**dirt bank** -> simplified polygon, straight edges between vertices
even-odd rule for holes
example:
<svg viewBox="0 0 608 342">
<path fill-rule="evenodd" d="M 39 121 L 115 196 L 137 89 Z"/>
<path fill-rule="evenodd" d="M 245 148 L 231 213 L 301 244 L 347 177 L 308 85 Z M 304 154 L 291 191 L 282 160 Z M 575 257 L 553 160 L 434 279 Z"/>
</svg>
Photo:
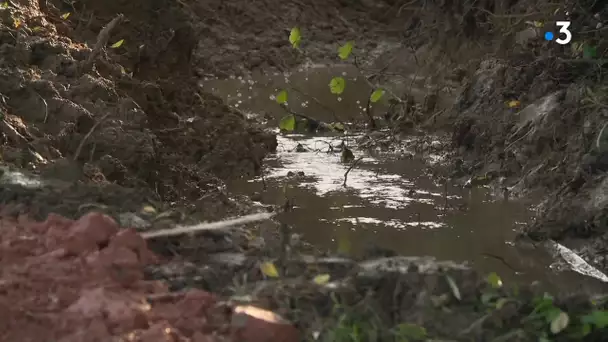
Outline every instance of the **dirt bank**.
<svg viewBox="0 0 608 342">
<path fill-rule="evenodd" d="M 544 200 L 538 209 L 536 222 L 523 235 L 536 241 L 554 239 L 566 242 L 581 238 L 586 242 L 574 246 L 594 265 L 603 270 L 608 270 L 604 256 L 608 237 L 608 207 L 606 203 L 608 157 L 605 128 L 608 117 L 605 73 L 608 42 L 605 38 L 608 9 L 603 2 L 585 2 L 576 4 L 518 1 L 502 4 L 487 2 L 466 3 L 457 1 L 430 3 L 422 9 L 413 7 L 405 11 L 414 28 L 407 31 L 404 43 L 385 52 L 376 63 L 377 68 L 388 66 L 384 79 L 408 99 L 411 82 L 390 75 L 425 75 L 429 92 L 412 107 L 407 101 L 395 109 L 399 111 L 397 127 L 402 123 L 447 131 L 452 137 L 450 160 L 453 164 L 450 176 L 463 182 L 472 178 L 473 183 L 492 184 L 501 192 L 513 196 L 539 195 Z M 572 41 L 564 46 L 543 39 L 544 31 L 559 30 L 554 23 L 560 20 L 571 20 Z M 435 107 L 438 98 L 453 98 L 453 104 Z"/>
<path fill-rule="evenodd" d="M 608 47 L 601 23 L 608 17 L 608 7 L 590 9 L 590 5 L 581 4 L 569 9 L 572 13 L 567 16 L 559 8 L 555 14 L 532 18 L 548 24 L 544 30 L 552 27 L 551 22 L 565 17 L 572 20 L 574 38 L 570 47 L 565 49 L 554 43 L 535 39 L 525 40 L 522 33 L 531 28 L 521 28 L 517 37 L 523 41 L 505 52 L 499 51 L 491 58 L 485 58 L 477 64 L 476 70 L 465 83 L 454 108 L 446 112 L 443 118 L 453 125 L 453 141 L 463 162 L 459 167 L 480 176 L 502 181 L 501 186 L 515 193 L 528 194 L 533 191 L 545 193 L 544 200 L 539 209 L 537 222 L 526 230 L 526 236 L 535 240 L 554 239 L 568 242 L 572 238 L 590 239 L 582 251 L 590 262 L 605 271 L 608 265 L 604 259 L 606 235 L 608 231 L 608 207 L 605 199 L 608 150 L 603 129 L 608 119 L 606 104 L 608 100 L 603 73 L 606 67 L 605 59 L 608 54 Z M 593 56 L 587 56 L 586 48 L 596 50 Z"/>
<path fill-rule="evenodd" d="M 135 193 L 146 193 L 135 198 L 117 196 L 111 200 L 130 202 L 146 200 L 195 207 L 197 201 L 227 201 L 217 197 L 222 178 L 248 176 L 259 172 L 261 159 L 276 146 L 275 138 L 264 132 L 240 113 L 224 105 L 221 100 L 197 90 L 197 77 L 191 61 L 193 46 L 197 44 L 193 14 L 174 3 L 116 5 L 79 2 L 80 8 L 72 8 L 61 2 L 47 3 L 41 9 L 36 2 L 10 2 L 2 12 L 2 55 L 0 91 L 2 98 L 3 128 L 2 159 L 5 164 L 32 170 L 46 178 L 78 184 L 71 194 L 79 193 L 82 203 L 100 202 L 94 188 L 117 187 L 136 189 Z M 149 58 L 133 55 L 134 50 L 158 49 L 160 32 L 171 32 L 164 47 Z M 116 16 L 121 11 L 125 19 L 106 37 L 97 38 L 101 29 Z M 98 51 L 93 48 L 99 39 L 113 42 L 124 39 L 123 47 Z M 226 212 L 209 210 L 209 216 L 223 216 Z M 5 200 L 20 201 L 14 192 Z M 29 199 L 29 203 L 42 204 L 45 200 Z M 158 11 L 164 12 L 159 23 L 155 19 Z M 118 205 L 106 202 L 100 205 Z"/>
</svg>

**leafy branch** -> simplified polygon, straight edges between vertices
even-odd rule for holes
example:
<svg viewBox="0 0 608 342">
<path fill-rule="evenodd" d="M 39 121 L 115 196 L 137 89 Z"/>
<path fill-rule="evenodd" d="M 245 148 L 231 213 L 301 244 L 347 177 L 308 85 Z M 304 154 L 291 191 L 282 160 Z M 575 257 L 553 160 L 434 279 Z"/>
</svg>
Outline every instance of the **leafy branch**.
<svg viewBox="0 0 608 342">
<path fill-rule="evenodd" d="M 284 130 L 288 131 L 292 131 L 296 129 L 296 116 L 310 120 L 314 123 L 319 121 L 293 112 L 287 109 L 287 101 L 288 95 L 287 90 L 283 89 L 276 96 L 276 100 L 282 107 L 288 111 L 289 115 L 281 119 L 279 127 Z M 371 104 L 379 101 L 386 94 L 385 90 L 372 84 L 367 76 L 365 79 L 372 88 L 367 101 L 366 110 L 366 114 L 371 128 L 375 129 L 376 125 L 371 112 Z M 346 80 L 340 76 L 336 76 L 331 79 L 328 85 L 331 93 L 335 95 L 340 96 L 345 91 L 346 85 Z M 353 52 L 355 43 L 352 41 L 348 41 L 340 46 L 337 51 L 338 57 L 342 60 L 348 60 L 351 56 Z M 302 39 L 301 32 L 297 26 L 290 30 L 289 41 L 294 49 L 299 50 Z M 354 59 L 354 64 L 359 70 L 357 60 Z M 344 128 L 341 122 L 338 128 Z M 335 123 L 333 128 L 336 128 Z"/>
</svg>

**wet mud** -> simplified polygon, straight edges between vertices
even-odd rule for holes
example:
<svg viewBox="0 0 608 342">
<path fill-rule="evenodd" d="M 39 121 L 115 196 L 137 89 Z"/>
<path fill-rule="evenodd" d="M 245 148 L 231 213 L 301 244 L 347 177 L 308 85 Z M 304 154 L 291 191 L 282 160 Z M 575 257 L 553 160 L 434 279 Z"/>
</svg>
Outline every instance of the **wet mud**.
<svg viewBox="0 0 608 342">
<path fill-rule="evenodd" d="M 384 164 L 377 176 L 391 176 L 393 168 L 416 168 L 420 179 L 409 187 L 384 181 L 386 189 L 414 190 L 410 208 L 396 213 L 360 215 L 346 209 L 341 222 L 329 214 L 326 222 L 300 221 L 320 229 L 341 225 L 347 230 L 381 221 L 388 240 L 397 239 L 385 222 L 429 228 L 462 219 L 461 226 L 476 226 L 468 218 L 429 211 L 429 217 L 409 217 L 443 190 L 437 179 L 453 179 L 455 187 L 441 194 L 460 210 L 456 185 L 479 182 L 521 197 L 536 189 L 546 194 L 533 223 L 526 228 L 521 240 L 531 244 L 559 240 L 601 271 L 606 271 L 606 152 L 600 132 L 606 118 L 604 81 L 594 76 L 605 64 L 579 62 L 534 40 L 522 45 L 516 32 L 524 22 L 501 22 L 531 7 L 522 0 L 508 8 L 487 3 L 431 2 L 420 8 L 395 1 L 261 1 L 246 4 L 236 1 L 47 1 L 13 0 L 0 3 L 0 184 L 1 220 L 0 339 L 8 341 L 39 341 L 42 337 L 60 341 L 106 340 L 155 341 L 375 341 L 444 339 L 470 341 L 514 340 L 601 341 L 605 332 L 606 300 L 601 283 L 562 292 L 554 298 L 545 294 L 547 287 L 514 283 L 488 271 L 502 268 L 473 261 L 481 273 L 465 265 L 423 257 L 399 257 L 394 254 L 430 253 L 427 248 L 381 249 L 337 257 L 332 245 L 300 235 L 306 227 L 298 223 L 298 202 L 287 202 L 280 185 L 302 185 L 312 173 L 293 171 L 290 180 L 267 179 L 266 192 L 233 185 L 250 180 L 259 187 L 258 176 L 268 171 L 279 142 L 271 129 L 283 113 L 269 96 L 289 82 L 284 73 L 320 64 L 336 64 L 336 44 L 354 39 L 361 62 L 383 74 L 377 78 L 405 101 L 375 105 L 372 113 L 388 132 L 369 132 L 358 144 L 361 150 L 381 150 L 406 155 L 407 136 L 422 137 L 439 129 L 451 136 L 451 145 L 426 142 L 422 154 L 435 149 L 450 165 L 440 170 L 423 164 Z M 356 91 L 342 97 L 315 95 L 310 115 L 329 122 L 346 121 L 349 130 L 364 129 L 368 114 Z M 278 213 L 273 220 L 217 231 L 145 240 L 147 231 L 222 219 L 256 211 Z M 230 99 L 212 81 L 228 79 L 251 91 L 250 113 L 237 93 Z M 347 180 L 360 192 L 369 187 L 363 171 L 376 167 L 364 162 Z M 304 54 L 293 50 L 286 37 L 294 25 L 302 26 Z M 598 21 L 574 8 L 581 36 Z M 299 93 L 302 99 L 327 87 L 327 74 Z M 367 94 L 370 85 L 346 68 L 339 72 Z M 270 73 L 283 83 L 249 84 L 247 79 Z M 472 260 L 471 256 L 439 247 L 441 258 Z M 343 197 L 325 196 L 330 209 L 336 206 L 354 205 Z M 394 196 L 385 192 L 382 204 L 385 212 Z M 597 41 L 598 56 L 605 56 L 605 41 Z M 352 239 L 373 239 L 359 230 Z M 553 245 L 577 264 L 581 260 Z M 487 242 L 478 229 L 475 241 Z M 484 203 L 478 210 L 492 216 Z M 601 19 L 606 9 L 594 8 Z M 517 99 L 518 108 L 504 105 Z M 457 39 L 444 33 L 458 31 Z M 268 262 L 277 269 L 269 273 Z"/>
</svg>

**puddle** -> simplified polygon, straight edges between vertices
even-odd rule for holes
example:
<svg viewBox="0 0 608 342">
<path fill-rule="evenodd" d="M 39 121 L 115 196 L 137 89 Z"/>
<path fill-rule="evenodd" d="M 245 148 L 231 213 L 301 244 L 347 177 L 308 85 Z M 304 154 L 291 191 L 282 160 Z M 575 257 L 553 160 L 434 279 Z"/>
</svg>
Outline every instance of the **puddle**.
<svg viewBox="0 0 608 342">
<path fill-rule="evenodd" d="M 349 147 L 357 136 L 339 137 L 290 134 L 277 136 L 279 145 L 277 153 L 265 159 L 265 177 L 251 180 L 237 180 L 228 185 L 234 193 L 258 196 L 262 204 L 282 204 L 286 195 L 293 200 L 294 210 L 285 220 L 296 233 L 317 246 L 335 251 L 347 249 L 353 255 L 360 255 L 372 248 L 389 249 L 406 256 L 430 256 L 442 260 L 466 262 L 483 273 L 496 272 L 506 281 L 531 283 L 538 280 L 550 288 L 567 291 L 584 290 L 595 292 L 605 286 L 600 279 L 582 275 L 569 269 L 556 271 L 554 251 L 542 246 L 522 246 L 512 243 L 519 229 L 531 219 L 533 203 L 526 201 L 515 202 L 493 197 L 488 190 L 482 188 L 468 189 L 437 184 L 426 173 L 426 165 L 405 153 L 395 155 L 354 151 L 355 157 L 361 159 L 353 169 L 340 162 L 340 152 L 334 152 L 344 139 Z M 352 68 L 340 67 L 329 69 L 318 68 L 287 75 L 258 75 L 255 79 L 209 80 L 202 85 L 241 109 L 277 120 L 285 114 L 271 96 L 285 87 L 294 87 L 299 91 L 289 92 L 289 106 L 302 114 L 329 121 L 337 114 L 345 121 L 363 114 L 362 99 L 366 99 L 370 92 L 368 85 L 360 80 Z M 346 92 L 340 97 L 330 94 L 327 85 L 332 76 L 343 75 L 347 80 Z M 423 81 L 416 82 L 415 92 L 418 98 L 424 94 Z M 380 116 L 386 108 L 381 104 L 374 108 L 375 115 Z M 424 156 L 436 161 L 442 160 L 442 156 Z M 305 152 L 295 150 L 299 143 L 306 148 Z"/>
</svg>

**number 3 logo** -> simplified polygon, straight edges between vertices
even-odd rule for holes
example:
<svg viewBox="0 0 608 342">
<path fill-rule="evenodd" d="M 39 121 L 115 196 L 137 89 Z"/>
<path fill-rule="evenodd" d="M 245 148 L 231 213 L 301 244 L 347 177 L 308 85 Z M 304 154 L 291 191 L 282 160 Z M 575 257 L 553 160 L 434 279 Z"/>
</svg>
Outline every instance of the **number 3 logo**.
<svg viewBox="0 0 608 342">
<path fill-rule="evenodd" d="M 571 23 L 570 21 L 556 21 L 556 26 L 560 27 L 559 33 L 564 34 L 566 35 L 565 39 L 563 39 L 559 38 L 555 40 L 555 42 L 561 45 L 563 45 L 567 44 L 571 41 L 572 37 L 572 34 L 569 29 L 568 29 Z"/>
</svg>

